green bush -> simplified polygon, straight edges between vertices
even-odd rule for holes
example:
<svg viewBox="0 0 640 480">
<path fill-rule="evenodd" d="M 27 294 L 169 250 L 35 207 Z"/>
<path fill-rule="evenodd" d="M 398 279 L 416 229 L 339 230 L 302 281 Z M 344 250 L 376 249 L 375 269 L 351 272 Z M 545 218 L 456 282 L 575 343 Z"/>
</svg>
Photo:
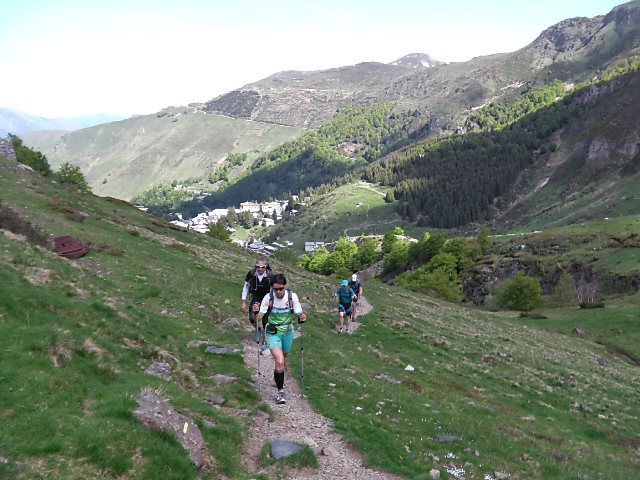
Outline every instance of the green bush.
<svg viewBox="0 0 640 480">
<path fill-rule="evenodd" d="M 69 162 L 64 162 L 56 173 L 57 180 L 63 183 L 74 185 L 79 189 L 83 191 L 90 192 L 91 190 L 84 175 L 78 166 L 70 164 Z"/>
<path fill-rule="evenodd" d="M 384 271 L 388 273 L 391 272 L 398 272 L 406 269 L 408 262 L 408 243 L 398 241 L 398 242 L 394 244 L 391 250 L 384 257 Z"/>
<path fill-rule="evenodd" d="M 539 306 L 541 302 L 541 288 L 538 280 L 521 272 L 515 279 L 505 282 L 502 287 L 498 295 L 498 304 L 504 309 L 524 311 L 531 310 Z"/>
<path fill-rule="evenodd" d="M 42 175 L 47 176 L 51 174 L 51 169 L 46 156 L 40 152 L 23 145 L 22 139 L 15 135 L 9 134 L 9 137 L 13 145 L 16 155 L 17 161 L 21 163 L 29 166 Z"/>
<path fill-rule="evenodd" d="M 464 298 L 462 287 L 456 276 L 452 277 L 450 272 L 440 269 L 431 271 L 425 266 L 414 271 L 405 273 L 399 276 L 396 280 L 397 285 L 403 286 L 428 293 L 432 293 L 446 300 L 454 302 L 461 302 Z"/>
</svg>

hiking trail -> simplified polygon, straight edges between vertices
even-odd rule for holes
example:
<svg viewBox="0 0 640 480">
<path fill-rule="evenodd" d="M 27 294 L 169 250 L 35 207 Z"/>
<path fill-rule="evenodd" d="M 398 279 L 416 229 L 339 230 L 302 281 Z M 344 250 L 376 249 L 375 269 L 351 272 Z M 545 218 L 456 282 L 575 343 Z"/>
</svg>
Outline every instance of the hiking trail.
<svg viewBox="0 0 640 480">
<path fill-rule="evenodd" d="M 341 435 L 334 432 L 332 421 L 314 411 L 306 399 L 301 397 L 298 381 L 287 370 L 285 384 L 287 404 L 277 405 L 274 400 L 276 389 L 273 377 L 274 363 L 270 354 L 262 355 L 260 359 L 260 376 L 257 375 L 258 349 L 254 341 L 245 343 L 244 352 L 244 361 L 247 368 L 254 373 L 254 377 L 261 387 L 262 399 L 275 413 L 275 419 L 270 423 L 268 413 L 259 412 L 249 430 L 248 440 L 243 447 L 243 458 L 247 467 L 254 472 L 268 475 L 276 471 L 277 466 L 263 467 L 259 464 L 260 452 L 265 444 L 274 440 L 285 440 L 309 445 L 318 456 L 319 468 L 315 469 L 290 470 L 284 478 L 304 480 L 322 480 L 345 479 L 400 480 L 398 476 L 370 469 L 363 466 L 363 458 L 356 448 L 342 439 Z M 364 315 L 372 310 L 371 304 L 362 296 L 358 316 Z M 291 361 L 300 362 L 299 349 L 294 347 L 296 351 L 292 354 Z M 358 328 L 358 324 L 350 327 L 350 334 Z"/>
</svg>

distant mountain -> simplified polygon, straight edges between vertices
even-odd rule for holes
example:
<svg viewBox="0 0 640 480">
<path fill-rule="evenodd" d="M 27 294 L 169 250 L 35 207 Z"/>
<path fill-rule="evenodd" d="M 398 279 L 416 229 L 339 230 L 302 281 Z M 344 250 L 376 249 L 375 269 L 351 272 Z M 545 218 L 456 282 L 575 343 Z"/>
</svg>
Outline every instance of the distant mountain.
<svg viewBox="0 0 640 480">
<path fill-rule="evenodd" d="M 171 107 L 152 115 L 139 116 L 120 121 L 97 125 L 72 132 L 31 132 L 21 135 L 25 144 L 46 154 L 51 164 L 55 167 L 66 161 L 79 165 L 96 194 L 128 199 L 161 182 L 168 182 L 208 174 L 220 167 L 229 153 L 250 153 L 255 157 L 257 152 L 271 149 L 298 136 L 303 129 L 250 121 L 208 114 L 194 107 Z"/>
<path fill-rule="evenodd" d="M 422 68 L 431 68 L 443 65 L 446 63 L 435 59 L 429 55 L 424 53 L 411 53 L 400 58 L 390 63 L 392 65 L 402 66 L 415 69 Z"/>
<path fill-rule="evenodd" d="M 289 125 L 318 127 L 338 111 L 351 106 L 378 101 L 394 101 L 397 110 L 414 109 L 431 114 L 427 117 L 434 131 L 457 129 L 455 123 L 461 121 L 471 109 L 500 98 L 515 95 L 532 84 L 538 85 L 555 78 L 568 82 L 578 82 L 590 78 L 599 71 L 621 62 L 640 56 L 640 1 L 636 0 L 614 8 L 609 14 L 590 18 L 576 18 L 565 20 L 547 29 L 529 45 L 516 52 L 477 57 L 469 61 L 442 65 L 437 68 L 414 68 L 422 56 L 412 59 L 413 53 L 391 64 L 368 62 L 350 66 L 311 72 L 282 72 L 217 97 L 206 103 L 207 111 L 237 117 Z"/>
<path fill-rule="evenodd" d="M 72 117 L 46 118 L 28 114 L 11 109 L 4 108 L 0 108 L 0 136 L 6 136 L 7 132 L 19 135 L 28 132 L 40 130 L 59 130 L 70 131 L 127 118 L 123 116 L 102 114 L 89 115 Z"/>
</svg>

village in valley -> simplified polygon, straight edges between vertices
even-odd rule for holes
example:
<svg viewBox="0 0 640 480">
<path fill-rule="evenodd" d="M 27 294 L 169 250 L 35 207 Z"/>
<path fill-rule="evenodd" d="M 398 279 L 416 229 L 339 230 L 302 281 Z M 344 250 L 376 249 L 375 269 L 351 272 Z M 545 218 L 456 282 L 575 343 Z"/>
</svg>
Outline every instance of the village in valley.
<svg viewBox="0 0 640 480">
<path fill-rule="evenodd" d="M 210 226 L 227 217 L 232 209 L 238 215 L 245 213 L 250 214 L 254 220 L 254 226 L 265 227 L 270 227 L 282 219 L 283 213 L 288 210 L 289 215 L 295 215 L 298 211 L 291 208 L 290 202 L 281 200 L 276 200 L 265 202 L 242 202 L 239 208 L 232 207 L 213 209 L 200 213 L 194 218 L 186 219 L 179 213 L 174 214 L 176 218 L 169 222 L 176 226 L 204 234 L 209 232 Z M 282 248 L 293 247 L 293 242 L 286 240 L 281 240 L 282 243 L 276 242 L 269 244 L 257 239 L 251 238 L 247 240 L 235 239 L 234 243 L 256 253 L 267 256 Z M 309 241 L 305 243 L 305 253 L 311 253 L 325 244 L 325 242 Z M 145 211 L 149 210 L 143 205 L 136 205 L 137 209 Z M 237 229 L 227 226 L 229 233 L 234 234 Z M 306 197 L 304 201 L 309 201 L 310 197 Z M 293 200 L 297 200 L 297 196 L 293 196 Z"/>
</svg>

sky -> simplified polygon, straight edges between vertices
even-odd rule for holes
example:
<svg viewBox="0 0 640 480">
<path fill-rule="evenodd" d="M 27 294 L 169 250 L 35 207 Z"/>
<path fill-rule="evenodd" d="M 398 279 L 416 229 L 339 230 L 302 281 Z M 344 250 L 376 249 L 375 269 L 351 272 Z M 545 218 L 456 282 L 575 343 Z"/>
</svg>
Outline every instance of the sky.
<svg viewBox="0 0 640 480">
<path fill-rule="evenodd" d="M 422 52 L 446 62 L 465 61 L 477 56 L 514 51 L 530 43 L 546 28 L 566 18 L 579 16 L 590 17 L 607 13 L 622 0 L 316 0 L 184 0 L 178 1 L 148 0 L 0 0 L 0 106 L 48 118 L 102 113 L 124 115 L 153 113 L 167 106 L 207 101 L 219 95 L 283 70 L 317 70 L 349 65 L 365 61 L 391 62 L 409 53 Z"/>
</svg>

